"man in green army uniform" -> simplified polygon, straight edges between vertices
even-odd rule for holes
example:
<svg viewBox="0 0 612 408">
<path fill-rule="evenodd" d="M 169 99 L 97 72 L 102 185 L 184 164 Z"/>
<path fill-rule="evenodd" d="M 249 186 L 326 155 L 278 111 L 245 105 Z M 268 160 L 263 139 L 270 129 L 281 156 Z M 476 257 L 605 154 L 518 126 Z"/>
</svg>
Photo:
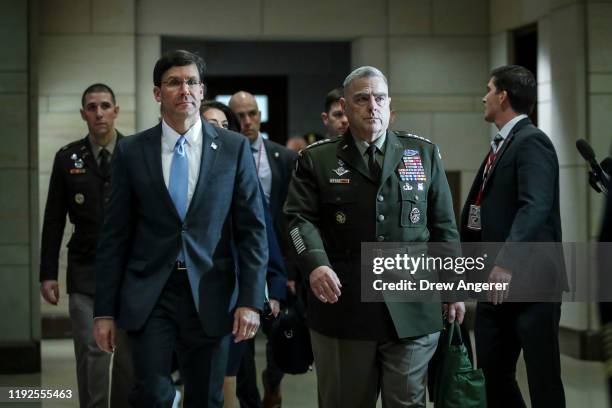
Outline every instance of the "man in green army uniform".
<svg viewBox="0 0 612 408">
<path fill-rule="evenodd" d="M 425 407 L 424 378 L 428 363 L 435 350 L 442 325 L 442 309 L 439 303 L 397 302 L 361 302 L 360 242 L 458 242 L 458 237 L 450 192 L 437 147 L 425 139 L 405 133 L 388 131 L 390 112 L 387 80 L 381 71 L 372 67 L 359 67 L 344 80 L 344 97 L 341 101 L 349 121 L 349 130 L 342 136 L 317 143 L 302 151 L 289 192 L 286 208 L 290 223 L 290 233 L 297 255 L 298 267 L 309 280 L 308 319 L 316 366 L 320 407 L 374 407 L 380 390 L 384 407 Z M 465 309 L 462 302 L 445 305 L 449 319 L 462 321 Z"/>
</svg>

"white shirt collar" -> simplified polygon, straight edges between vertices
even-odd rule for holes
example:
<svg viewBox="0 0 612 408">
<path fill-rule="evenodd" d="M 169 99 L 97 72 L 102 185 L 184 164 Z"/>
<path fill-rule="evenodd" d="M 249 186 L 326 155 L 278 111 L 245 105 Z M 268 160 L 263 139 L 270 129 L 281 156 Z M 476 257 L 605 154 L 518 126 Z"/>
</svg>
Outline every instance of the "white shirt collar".
<svg viewBox="0 0 612 408">
<path fill-rule="evenodd" d="M 252 149 L 255 151 L 259 151 L 263 144 L 263 138 L 260 132 L 254 142 L 251 145 Z"/>
<path fill-rule="evenodd" d="M 175 147 L 176 143 L 181 136 L 180 134 L 166 123 L 165 120 L 162 120 L 162 143 L 166 150 L 173 151 Z M 198 116 L 197 122 L 184 134 L 186 142 L 189 146 L 195 146 L 201 144 L 202 132 L 202 122 Z"/>
<path fill-rule="evenodd" d="M 523 119 L 528 117 L 528 116 L 524 114 L 520 114 L 512 119 L 508 122 L 502 127 L 497 134 L 499 134 L 502 138 L 504 142 L 506 138 L 507 138 L 513 128 L 517 123 Z M 492 139 L 490 140 L 493 142 L 494 135 Z"/>
</svg>

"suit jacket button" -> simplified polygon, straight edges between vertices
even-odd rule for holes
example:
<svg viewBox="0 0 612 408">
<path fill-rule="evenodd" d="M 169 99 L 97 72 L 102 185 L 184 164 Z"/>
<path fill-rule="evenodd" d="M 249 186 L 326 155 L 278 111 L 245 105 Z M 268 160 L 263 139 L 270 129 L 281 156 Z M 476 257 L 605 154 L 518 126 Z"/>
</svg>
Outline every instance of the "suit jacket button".
<svg viewBox="0 0 612 408">
<path fill-rule="evenodd" d="M 383 214 L 379 214 L 377 217 L 377 220 L 380 222 L 384 221 L 385 217 Z"/>
<path fill-rule="evenodd" d="M 384 241 L 385 239 L 386 238 L 382 235 L 380 235 L 377 237 L 377 241 L 380 242 Z"/>
<path fill-rule="evenodd" d="M 384 201 L 384 197 L 382 195 L 378 195 L 377 198 L 377 199 L 379 202 L 383 202 Z"/>
</svg>

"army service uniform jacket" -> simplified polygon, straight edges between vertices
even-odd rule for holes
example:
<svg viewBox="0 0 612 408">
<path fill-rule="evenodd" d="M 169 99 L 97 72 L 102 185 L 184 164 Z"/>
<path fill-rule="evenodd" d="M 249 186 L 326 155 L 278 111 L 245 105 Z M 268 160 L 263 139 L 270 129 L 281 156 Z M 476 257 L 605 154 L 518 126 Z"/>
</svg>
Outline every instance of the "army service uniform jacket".
<svg viewBox="0 0 612 408">
<path fill-rule="evenodd" d="M 422 138 L 402 132 L 387 131 L 381 180 L 374 182 L 349 130 L 344 136 L 311 145 L 301 152 L 290 188 L 286 206 L 292 238 L 300 271 L 306 278 L 316 268 L 323 265 L 332 267 L 342 284 L 340 300 L 334 304 L 324 303 L 317 299 L 308 285 L 308 324 L 314 330 L 329 337 L 380 341 L 419 336 L 439 331 L 442 327 L 441 306 L 439 302 L 361 302 L 361 277 L 360 264 L 361 242 L 458 242 L 458 238 L 450 191 L 437 146 Z M 416 163 L 417 174 L 407 177 L 407 163 Z"/>
<path fill-rule="evenodd" d="M 68 243 L 67 292 L 94 295 L 95 278 L 93 266 L 98 235 L 103 222 L 104 206 L 110 192 L 110 176 L 107 180 L 102 174 L 92 151 L 88 136 L 61 148 L 56 154 L 51 175 L 42 231 L 40 269 L 40 281 L 58 279 L 58 259 L 66 221 L 66 213 L 74 227 L 72 235 Z M 117 131 L 117 141 L 123 137 Z"/>
</svg>

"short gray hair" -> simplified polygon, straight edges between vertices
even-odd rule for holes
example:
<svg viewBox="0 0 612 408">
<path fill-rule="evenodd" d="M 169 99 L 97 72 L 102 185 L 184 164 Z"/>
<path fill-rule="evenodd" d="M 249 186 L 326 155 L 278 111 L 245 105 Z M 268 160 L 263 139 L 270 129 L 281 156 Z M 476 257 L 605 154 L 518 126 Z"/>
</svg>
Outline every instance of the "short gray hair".
<svg viewBox="0 0 612 408">
<path fill-rule="evenodd" d="M 388 87 L 388 81 L 384 74 L 378 69 L 374 67 L 370 66 L 361 66 L 352 71 L 345 79 L 343 83 L 344 90 L 346 90 L 350 83 L 357 79 L 364 77 L 378 77 L 382 78 Z"/>
</svg>

